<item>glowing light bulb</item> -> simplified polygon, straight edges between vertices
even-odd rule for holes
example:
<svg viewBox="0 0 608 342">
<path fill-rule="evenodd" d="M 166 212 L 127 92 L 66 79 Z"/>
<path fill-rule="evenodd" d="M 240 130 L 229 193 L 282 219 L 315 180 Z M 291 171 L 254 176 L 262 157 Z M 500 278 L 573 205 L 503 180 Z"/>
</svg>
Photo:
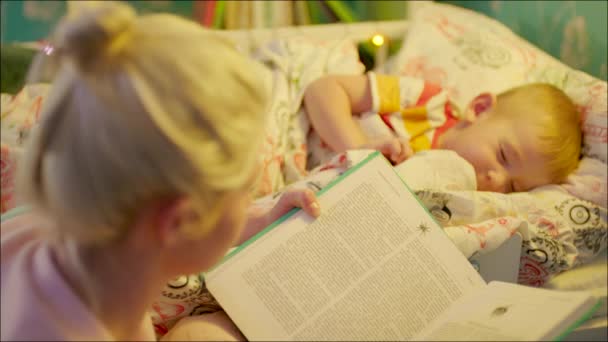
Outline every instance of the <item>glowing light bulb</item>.
<svg viewBox="0 0 608 342">
<path fill-rule="evenodd" d="M 383 45 L 385 41 L 384 37 L 382 35 L 378 34 L 377 34 L 373 36 L 371 40 L 374 45 L 379 46 Z"/>
</svg>

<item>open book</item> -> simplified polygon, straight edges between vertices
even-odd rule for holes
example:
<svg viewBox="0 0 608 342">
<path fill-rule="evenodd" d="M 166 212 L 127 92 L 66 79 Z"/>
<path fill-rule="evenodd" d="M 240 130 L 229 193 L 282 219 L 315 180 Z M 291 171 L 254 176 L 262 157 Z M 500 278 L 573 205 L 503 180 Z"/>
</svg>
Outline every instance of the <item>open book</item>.
<svg viewBox="0 0 608 342">
<path fill-rule="evenodd" d="M 596 303 L 593 297 L 585 293 L 551 291 L 498 282 L 486 284 L 467 259 L 462 255 L 381 154 L 373 153 L 366 159 L 350 169 L 318 194 L 323 213 L 319 218 L 313 219 L 301 210 L 295 209 L 229 254 L 222 263 L 206 274 L 206 286 L 249 340 L 404 340 L 408 339 L 487 340 L 530 340 L 555 338 L 570 330 L 590 313 Z"/>
</svg>

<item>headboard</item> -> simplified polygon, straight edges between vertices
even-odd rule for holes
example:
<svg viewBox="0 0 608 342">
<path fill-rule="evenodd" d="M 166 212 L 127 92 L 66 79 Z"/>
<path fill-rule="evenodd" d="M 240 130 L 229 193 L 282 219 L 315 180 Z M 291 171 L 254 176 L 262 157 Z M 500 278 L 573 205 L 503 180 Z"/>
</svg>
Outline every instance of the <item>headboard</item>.
<svg viewBox="0 0 608 342">
<path fill-rule="evenodd" d="M 402 37 L 406 31 L 408 22 L 407 20 L 400 20 L 398 21 L 378 21 L 351 23 L 346 24 L 338 23 L 318 25 L 300 26 L 284 27 L 268 29 L 232 30 L 216 30 L 217 33 L 243 44 L 254 44 L 274 38 L 282 38 L 297 35 L 301 35 L 311 37 L 321 37 L 324 39 L 337 39 L 346 37 L 358 41 L 362 41 L 370 39 L 373 35 L 380 34 L 389 37 Z"/>
</svg>

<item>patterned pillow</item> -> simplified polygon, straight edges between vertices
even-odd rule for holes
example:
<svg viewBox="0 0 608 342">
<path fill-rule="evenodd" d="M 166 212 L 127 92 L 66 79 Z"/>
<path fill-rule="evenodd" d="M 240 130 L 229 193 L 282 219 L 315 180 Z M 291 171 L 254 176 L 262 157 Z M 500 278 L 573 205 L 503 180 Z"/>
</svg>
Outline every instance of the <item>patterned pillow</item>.
<svg viewBox="0 0 608 342">
<path fill-rule="evenodd" d="M 483 92 L 499 93 L 519 85 L 535 82 L 551 83 L 564 91 L 581 110 L 584 135 L 583 155 L 599 159 L 605 163 L 608 159 L 607 135 L 608 129 L 607 118 L 607 83 L 587 74 L 570 68 L 518 36 L 501 23 L 482 14 L 450 5 L 433 3 L 421 8 L 410 24 L 402 48 L 391 65 L 391 73 L 419 77 L 441 85 L 448 90 L 453 100 L 460 108 L 464 108 L 474 97 Z"/>
</svg>

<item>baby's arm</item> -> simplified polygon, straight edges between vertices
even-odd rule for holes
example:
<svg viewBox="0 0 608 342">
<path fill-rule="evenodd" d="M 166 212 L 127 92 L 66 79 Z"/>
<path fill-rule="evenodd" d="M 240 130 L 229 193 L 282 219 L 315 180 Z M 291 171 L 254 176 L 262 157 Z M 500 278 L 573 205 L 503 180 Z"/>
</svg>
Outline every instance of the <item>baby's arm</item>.
<svg viewBox="0 0 608 342">
<path fill-rule="evenodd" d="M 349 149 L 368 148 L 379 150 L 390 160 L 395 164 L 399 164 L 413 153 L 408 141 L 395 137 L 388 137 L 370 141 L 352 116 L 371 111 L 373 104 L 371 87 L 368 75 L 329 75 L 321 78 L 310 84 L 305 92 L 304 103 L 308 117 L 312 126 L 322 140 L 335 152 L 342 152 Z"/>
<path fill-rule="evenodd" d="M 304 105 L 311 124 L 319 136 L 333 151 L 342 152 L 348 149 L 358 148 L 368 143 L 368 139 L 353 118 L 353 116 L 370 110 L 372 106 L 372 96 L 369 81 L 367 75 L 345 76 L 332 75 L 323 77 L 310 84 L 305 92 Z"/>
</svg>

